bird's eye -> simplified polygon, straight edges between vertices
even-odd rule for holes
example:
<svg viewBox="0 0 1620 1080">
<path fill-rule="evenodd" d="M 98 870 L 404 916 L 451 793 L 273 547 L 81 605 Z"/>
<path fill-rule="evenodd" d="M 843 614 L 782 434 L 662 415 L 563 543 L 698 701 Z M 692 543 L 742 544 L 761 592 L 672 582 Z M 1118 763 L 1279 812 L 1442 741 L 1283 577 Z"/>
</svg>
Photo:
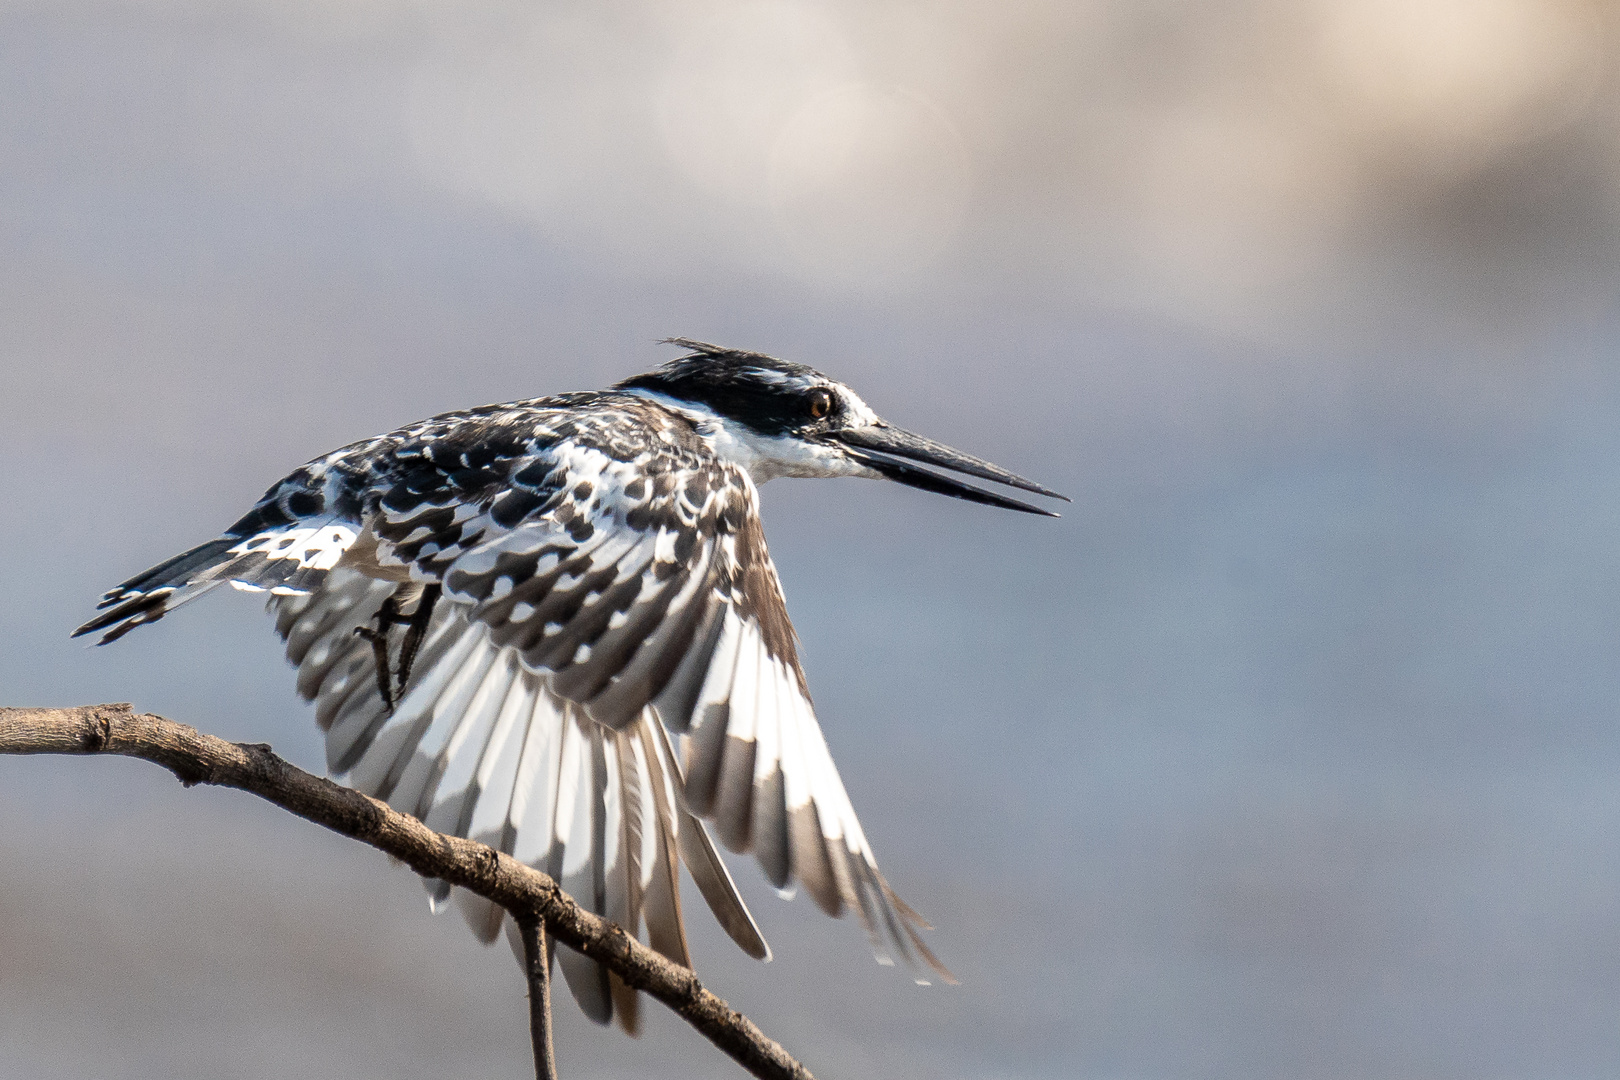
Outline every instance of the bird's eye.
<svg viewBox="0 0 1620 1080">
<path fill-rule="evenodd" d="M 810 391 L 806 396 L 806 405 L 807 411 L 811 418 L 819 420 L 825 417 L 832 411 L 833 403 L 832 393 L 823 388 L 817 388 Z"/>
</svg>

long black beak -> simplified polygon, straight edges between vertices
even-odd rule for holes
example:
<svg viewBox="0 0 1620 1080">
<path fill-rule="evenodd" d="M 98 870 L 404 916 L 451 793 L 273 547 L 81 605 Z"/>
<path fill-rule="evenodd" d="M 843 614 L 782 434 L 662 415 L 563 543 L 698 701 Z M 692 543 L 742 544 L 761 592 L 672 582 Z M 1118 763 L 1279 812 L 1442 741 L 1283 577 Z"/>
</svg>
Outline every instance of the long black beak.
<svg viewBox="0 0 1620 1080">
<path fill-rule="evenodd" d="M 967 455 L 943 444 L 880 421 L 873 425 L 830 432 L 830 436 L 841 443 L 849 457 L 888 478 L 920 489 L 997 507 L 1053 517 L 1062 516 L 1052 511 L 967 484 L 896 459 L 910 459 L 1069 502 L 1067 497 L 984 460 Z"/>
</svg>

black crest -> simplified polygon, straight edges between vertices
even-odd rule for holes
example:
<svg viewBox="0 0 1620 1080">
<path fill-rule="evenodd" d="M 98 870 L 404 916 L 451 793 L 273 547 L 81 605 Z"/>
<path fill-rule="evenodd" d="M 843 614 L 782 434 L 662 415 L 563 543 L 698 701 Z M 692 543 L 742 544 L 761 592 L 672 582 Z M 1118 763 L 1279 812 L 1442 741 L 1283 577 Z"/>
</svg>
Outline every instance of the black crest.
<svg viewBox="0 0 1620 1080">
<path fill-rule="evenodd" d="M 646 390 L 704 407 L 765 435 L 776 436 L 799 430 L 816 417 L 807 396 L 812 389 L 836 386 L 833 381 L 813 368 L 760 353 L 737 350 L 683 338 L 664 339 L 690 352 L 648 373 L 623 381 L 614 387 L 620 390 Z M 839 401 L 836 392 L 830 400 Z"/>
</svg>

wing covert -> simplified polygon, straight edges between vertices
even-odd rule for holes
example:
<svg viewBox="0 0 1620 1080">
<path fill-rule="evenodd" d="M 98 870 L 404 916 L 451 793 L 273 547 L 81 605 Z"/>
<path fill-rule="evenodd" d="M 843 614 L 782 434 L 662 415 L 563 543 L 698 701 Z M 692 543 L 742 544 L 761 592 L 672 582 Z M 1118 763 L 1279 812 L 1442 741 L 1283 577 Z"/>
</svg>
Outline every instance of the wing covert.
<svg viewBox="0 0 1620 1080">
<path fill-rule="evenodd" d="M 590 718 L 616 731 L 634 722 L 643 707 L 675 684 L 691 695 L 691 681 L 705 666 L 705 651 L 715 643 L 720 608 L 738 602 L 743 564 L 736 557 L 742 523 L 752 520 L 756 494 L 746 473 L 711 459 L 621 462 L 598 448 L 572 443 L 554 447 L 542 459 L 513 473 L 542 479 L 552 493 L 518 521 L 500 517 L 503 495 L 489 500 L 490 510 L 478 514 L 447 505 L 393 520 L 385 499 L 376 529 L 380 563 L 410 566 L 413 578 L 440 575 L 447 599 L 467 606 L 469 620 L 488 626 L 493 644 L 514 650 L 527 670 L 546 675 L 555 694 L 579 704 Z M 449 562 L 445 541 L 457 545 Z"/>
</svg>

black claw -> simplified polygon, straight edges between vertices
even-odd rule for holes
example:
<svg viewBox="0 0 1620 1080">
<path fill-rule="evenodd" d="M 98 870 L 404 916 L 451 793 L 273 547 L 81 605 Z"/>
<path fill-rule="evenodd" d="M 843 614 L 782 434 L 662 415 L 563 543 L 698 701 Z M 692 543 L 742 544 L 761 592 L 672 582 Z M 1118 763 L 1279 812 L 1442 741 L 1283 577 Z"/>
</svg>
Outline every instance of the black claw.
<svg viewBox="0 0 1620 1080">
<path fill-rule="evenodd" d="M 408 621 L 399 615 L 395 598 L 396 594 L 389 597 L 383 602 L 375 616 L 376 627 L 357 627 L 354 633 L 372 643 L 379 695 L 390 715 L 395 710 L 391 682 L 391 672 L 388 656 L 388 631 L 392 626 Z"/>
<path fill-rule="evenodd" d="M 411 616 L 405 622 L 407 629 L 401 644 L 397 672 L 397 681 L 402 693 L 407 685 L 415 658 L 425 637 L 435 604 L 441 593 L 441 587 L 438 583 L 424 586 Z"/>
<path fill-rule="evenodd" d="M 390 714 L 395 711 L 394 691 L 396 684 L 401 697 L 405 692 L 414 662 L 425 637 L 435 605 L 441 593 L 441 586 L 435 583 L 422 586 L 411 614 L 407 616 L 399 612 L 399 596 L 414 586 L 404 585 L 384 601 L 374 616 L 374 626 L 356 627 L 354 633 L 372 643 L 379 696 Z M 389 664 L 388 636 L 392 626 L 405 626 L 406 631 L 401 642 L 397 668 Z"/>
<path fill-rule="evenodd" d="M 355 628 L 354 633 L 370 642 L 373 648 L 378 692 L 388 712 L 392 714 L 394 707 L 392 695 L 386 631 L 363 626 Z"/>
</svg>

